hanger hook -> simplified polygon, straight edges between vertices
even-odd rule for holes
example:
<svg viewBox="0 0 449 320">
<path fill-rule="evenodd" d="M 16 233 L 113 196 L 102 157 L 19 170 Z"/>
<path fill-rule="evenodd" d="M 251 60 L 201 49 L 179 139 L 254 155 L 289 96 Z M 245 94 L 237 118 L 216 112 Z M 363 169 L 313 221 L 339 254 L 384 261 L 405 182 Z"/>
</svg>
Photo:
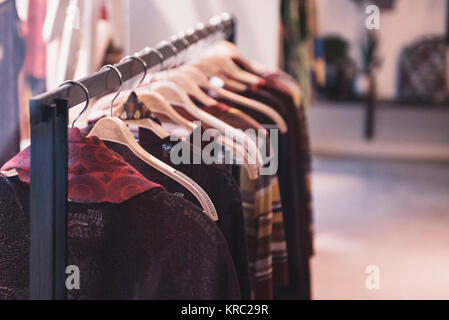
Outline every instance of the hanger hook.
<svg viewBox="0 0 449 320">
<path fill-rule="evenodd" d="M 89 104 L 89 93 L 87 88 L 80 82 L 72 80 L 67 80 L 69 81 L 65 81 L 58 86 L 59 87 L 69 84 L 78 85 L 84 91 L 86 98 L 86 103 L 84 107 L 77 117 L 76 117 L 72 123 L 72 128 L 74 127 L 76 122 L 80 117 L 87 109 Z"/>
<path fill-rule="evenodd" d="M 101 71 L 105 69 L 106 68 L 108 68 L 114 71 L 117 75 L 119 79 L 119 89 L 117 93 L 113 98 L 111 101 L 110 106 L 110 113 L 112 118 L 113 110 L 113 104 L 114 102 L 121 92 L 122 86 L 122 75 L 120 71 L 114 65 L 108 64 L 109 65 L 105 65 L 99 70 Z"/>
<path fill-rule="evenodd" d="M 129 60 L 136 60 L 140 62 L 143 67 L 144 74 L 143 75 L 136 87 L 136 88 L 140 86 L 146 77 L 147 73 L 147 63 L 140 57 L 135 55 L 133 56 L 131 56 L 129 55 L 124 57 L 119 61 L 122 62 Z"/>
</svg>

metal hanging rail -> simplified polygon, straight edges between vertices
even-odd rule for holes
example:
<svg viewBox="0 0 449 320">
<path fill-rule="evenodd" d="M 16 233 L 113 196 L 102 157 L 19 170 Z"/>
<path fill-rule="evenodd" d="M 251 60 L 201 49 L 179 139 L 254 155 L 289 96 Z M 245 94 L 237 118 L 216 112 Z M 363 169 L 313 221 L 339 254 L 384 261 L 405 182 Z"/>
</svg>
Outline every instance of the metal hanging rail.
<svg viewBox="0 0 449 320">
<path fill-rule="evenodd" d="M 65 273 L 67 262 L 67 242 L 68 156 L 68 138 L 67 133 L 69 109 L 85 101 L 85 94 L 79 86 L 70 86 L 66 85 L 34 97 L 30 101 L 31 153 L 30 219 L 30 299 L 66 299 Z M 153 51 L 149 51 L 138 56 L 146 62 L 148 71 L 158 71 L 161 66 L 161 59 L 165 67 L 173 64 L 174 60 L 179 63 L 179 55 L 185 52 L 198 42 L 216 35 L 233 42 L 235 38 L 236 20 L 230 15 L 225 13 L 214 17 L 206 24 L 199 24 L 193 29 L 174 37 L 157 48 L 162 56 Z M 102 70 L 79 80 L 88 90 L 90 98 L 101 96 L 119 86 L 119 79 L 109 70 Z M 124 82 L 142 73 L 142 65 L 132 59 L 115 65 L 121 73 Z"/>
</svg>

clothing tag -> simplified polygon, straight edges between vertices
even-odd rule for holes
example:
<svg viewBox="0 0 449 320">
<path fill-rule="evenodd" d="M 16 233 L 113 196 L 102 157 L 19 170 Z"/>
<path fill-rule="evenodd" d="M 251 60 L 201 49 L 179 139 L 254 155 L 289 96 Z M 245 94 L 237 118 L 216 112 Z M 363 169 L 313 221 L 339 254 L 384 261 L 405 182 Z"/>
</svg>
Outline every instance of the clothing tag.
<svg viewBox="0 0 449 320">
<path fill-rule="evenodd" d="M 156 116 L 144 103 L 140 101 L 136 93 L 132 91 L 129 96 L 126 102 L 123 106 L 123 110 L 118 110 L 115 112 L 115 116 L 119 116 L 122 120 L 136 120 L 144 118 L 149 118 L 156 122 L 160 125 L 161 123 L 159 119 Z"/>
<path fill-rule="evenodd" d="M 120 118 L 123 120 L 130 120 L 139 119 L 143 117 L 142 113 L 143 109 L 141 104 L 137 97 L 136 93 L 133 90 L 129 96 L 125 104 L 124 105 L 124 109 L 122 113 L 120 114 Z"/>
</svg>

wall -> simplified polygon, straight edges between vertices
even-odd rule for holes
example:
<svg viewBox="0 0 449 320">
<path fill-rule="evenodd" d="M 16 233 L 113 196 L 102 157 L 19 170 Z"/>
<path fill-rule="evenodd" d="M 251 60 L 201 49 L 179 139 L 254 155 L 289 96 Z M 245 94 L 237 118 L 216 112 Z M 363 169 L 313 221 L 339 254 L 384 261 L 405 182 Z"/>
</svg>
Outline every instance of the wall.
<svg viewBox="0 0 449 320">
<path fill-rule="evenodd" d="M 280 6 L 279 0 L 244 0 L 172 0 L 131 0 L 128 4 L 131 15 L 130 30 L 129 52 L 133 52 L 148 46 L 156 46 L 159 41 L 168 39 L 170 36 L 193 26 L 198 22 L 205 22 L 214 15 L 226 11 L 236 15 L 238 20 L 237 43 L 243 55 L 272 67 L 277 66 L 278 58 L 278 30 Z"/>
<path fill-rule="evenodd" d="M 380 48 L 379 54 L 383 62 L 378 74 L 379 98 L 390 99 L 395 96 L 396 72 L 399 55 L 403 47 L 426 35 L 441 35 L 445 34 L 446 18 L 446 0 L 396 0 L 394 11 L 381 11 L 380 18 L 381 25 L 379 30 Z M 365 15 L 352 0 L 317 0 L 318 14 L 321 35 L 338 34 L 351 41 L 351 48 L 350 52 L 355 61 L 360 62 L 359 43 L 365 27 Z"/>
</svg>

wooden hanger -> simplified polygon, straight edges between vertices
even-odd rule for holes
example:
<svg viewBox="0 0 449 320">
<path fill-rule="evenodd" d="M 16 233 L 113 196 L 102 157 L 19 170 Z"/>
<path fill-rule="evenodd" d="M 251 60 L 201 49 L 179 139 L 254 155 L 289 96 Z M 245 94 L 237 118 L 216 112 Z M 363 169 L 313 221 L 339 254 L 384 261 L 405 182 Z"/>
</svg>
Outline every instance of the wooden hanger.
<svg viewBox="0 0 449 320">
<path fill-rule="evenodd" d="M 152 84 L 151 89 L 163 95 L 165 99 L 169 102 L 184 108 L 188 112 L 211 127 L 219 130 L 221 133 L 226 135 L 226 131 L 232 134 L 237 138 L 237 141 L 244 141 L 247 145 L 250 155 L 249 160 L 253 157 L 256 159 L 256 164 L 261 167 L 263 164 L 263 160 L 259 150 L 258 149 L 256 144 L 247 136 L 243 132 L 238 130 L 221 120 L 209 114 L 194 104 L 185 92 L 180 89 L 175 83 L 159 81 Z"/>
<path fill-rule="evenodd" d="M 249 108 L 259 112 L 267 117 L 272 120 L 275 125 L 277 126 L 281 133 L 285 134 L 288 130 L 287 124 L 279 113 L 275 110 L 267 105 L 262 103 L 243 96 L 241 96 L 231 91 L 220 88 L 216 88 L 216 90 L 212 89 L 221 97 L 237 103 L 241 105 Z"/>
<path fill-rule="evenodd" d="M 178 87 L 182 89 L 184 92 L 198 100 L 202 105 L 209 106 L 216 105 L 218 102 L 204 93 L 198 85 L 184 73 L 179 72 L 179 62 L 178 60 L 179 56 L 179 52 L 177 48 L 172 44 L 164 41 L 163 43 L 167 45 L 171 49 L 175 56 L 175 62 L 172 69 L 160 72 L 154 75 L 151 80 L 159 79 L 175 83 Z M 158 53 L 159 57 L 161 57 L 157 49 L 152 49 Z M 161 63 L 161 70 L 163 70 L 163 66 Z M 188 46 L 185 47 L 188 48 Z M 161 60 L 162 63 L 162 57 Z"/>
<path fill-rule="evenodd" d="M 225 74 L 233 79 L 249 85 L 260 84 L 261 78 L 255 75 L 241 69 L 235 64 L 229 56 L 221 54 L 214 54 L 212 55 L 205 56 L 195 62 L 193 65 L 197 67 L 204 73 L 210 75 L 216 75 Z"/>
<path fill-rule="evenodd" d="M 137 88 L 135 91 L 139 99 L 144 105 L 145 107 L 150 109 L 151 112 L 163 115 L 171 121 L 182 127 L 184 129 L 191 133 L 196 127 L 196 125 L 183 117 L 158 93 L 149 91 L 143 87 L 141 88 Z M 106 102 L 111 99 L 112 94 L 109 94 L 96 101 L 93 107 L 94 110 L 101 110 L 97 112 L 103 114 L 107 106 Z M 114 107 L 122 110 L 128 96 L 133 90 L 128 90 L 123 93 L 121 93 L 114 102 Z"/>
<path fill-rule="evenodd" d="M 147 118 L 141 118 L 143 119 L 133 120 L 125 120 L 124 123 L 128 125 L 131 125 L 150 130 L 160 138 L 163 139 L 169 136 L 171 134 L 160 125 L 156 122 L 151 119 Z"/>
<path fill-rule="evenodd" d="M 248 89 L 248 86 L 245 84 L 232 79 L 218 73 L 220 70 L 217 68 L 213 68 L 203 65 L 196 64 L 192 64 L 192 66 L 196 68 L 205 75 L 210 78 L 212 77 L 216 77 L 222 81 L 224 86 L 236 91 L 244 91 Z"/>
<path fill-rule="evenodd" d="M 252 179 L 256 179 L 258 176 L 258 168 L 262 167 L 263 163 L 262 156 L 256 144 L 247 136 L 242 132 L 237 130 L 231 126 L 207 113 L 192 103 L 186 93 L 181 90 L 174 83 L 161 81 L 152 84 L 150 89 L 163 95 L 168 102 L 184 108 L 188 112 L 211 127 L 217 129 L 223 134 L 220 138 L 220 142 L 226 147 L 236 153 L 239 158 L 244 160 L 244 165 Z M 242 141 L 248 146 L 248 152 L 243 148 L 245 147 L 226 138 L 226 132 L 232 133 L 236 139 L 237 142 Z"/>
<path fill-rule="evenodd" d="M 236 154 L 236 156 L 243 160 L 245 164 L 244 165 L 247 169 L 249 177 L 254 180 L 258 177 L 258 167 L 255 160 L 248 154 L 242 146 L 233 143 L 223 136 L 221 136 L 217 142 L 219 142 L 225 147 L 230 150 L 233 150 Z M 148 95 L 159 94 L 156 89 L 156 92 L 146 92 L 139 95 L 139 98 L 142 97 L 142 101 L 145 101 L 145 99 Z M 178 101 L 172 96 L 167 96 L 173 98 L 172 102 Z M 211 115 L 211 119 L 213 118 L 217 119 Z M 175 103 L 179 106 L 181 104 Z M 194 125 L 191 121 L 190 124 Z M 206 115 L 210 115 L 207 112 Z M 206 123 L 210 121 L 205 121 Z M 196 124 L 195 127 L 196 129 Z"/>
<path fill-rule="evenodd" d="M 186 65 L 181 68 L 184 72 L 188 74 L 199 86 L 207 90 L 215 92 L 218 96 L 229 100 L 238 104 L 249 108 L 259 112 L 267 117 L 272 120 L 279 129 L 281 133 L 286 133 L 288 130 L 287 124 L 279 113 L 275 110 L 267 105 L 257 101 L 244 97 L 233 92 L 219 87 L 212 86 L 208 80 L 206 76 L 192 66 Z"/>
<path fill-rule="evenodd" d="M 151 131 L 155 134 L 162 139 L 170 136 L 170 133 L 165 130 L 161 125 L 152 119 L 145 116 L 150 112 L 147 108 L 138 98 L 136 92 L 131 92 L 126 102 L 114 110 L 113 115 L 122 119 L 124 123 L 128 125 L 132 125 L 147 129 Z"/>
<path fill-rule="evenodd" d="M 172 82 L 179 86 L 182 90 L 199 101 L 203 105 L 208 106 L 212 106 L 217 104 L 218 102 L 214 99 L 208 96 L 205 92 L 201 90 L 197 83 L 186 74 L 177 69 L 172 70 L 174 71 L 165 72 L 162 79 L 168 81 Z"/>
<path fill-rule="evenodd" d="M 170 135 L 171 134 L 160 125 L 160 124 L 149 118 L 132 119 L 125 116 L 123 114 L 125 111 L 126 96 L 132 94 L 132 91 L 128 91 L 120 95 L 116 100 L 122 101 L 117 105 L 117 101 L 113 103 L 118 106 L 114 107 L 113 115 L 120 118 L 125 123 L 130 125 L 137 126 L 150 130 L 155 134 L 162 139 Z M 90 113 L 89 120 L 96 120 L 101 118 L 105 115 L 106 109 L 110 107 L 104 103 L 108 98 L 111 99 L 111 95 L 106 95 L 96 101 L 91 109 L 94 111 Z"/>
<path fill-rule="evenodd" d="M 152 119 L 144 116 L 150 112 L 147 106 L 144 105 L 138 98 L 134 91 L 130 93 L 126 102 L 115 109 L 113 114 L 123 120 L 124 123 L 128 125 L 132 125 L 150 130 L 162 139 L 170 136 L 170 133 L 165 130 L 161 125 Z M 145 80 L 147 73 L 147 65 L 145 61 L 141 58 L 137 56 L 126 56 L 121 59 L 120 63 L 127 60 L 135 60 L 141 63 L 143 68 L 143 76 L 140 80 L 136 87 L 137 87 Z"/>
<path fill-rule="evenodd" d="M 212 202 L 203 189 L 197 184 L 185 179 L 185 175 L 174 169 L 150 154 L 139 145 L 131 132 L 124 122 L 116 117 L 106 117 L 99 120 L 93 127 L 88 136 L 95 136 L 103 140 L 109 141 L 121 144 L 129 148 L 133 154 L 149 165 L 176 181 L 192 193 L 199 202 L 206 214 L 212 218 L 215 221 L 219 220 L 217 214 Z"/>
<path fill-rule="evenodd" d="M 217 213 L 212 202 L 203 189 L 191 179 L 186 177 L 185 175 L 166 164 L 150 154 L 139 145 L 131 132 L 124 122 L 118 118 L 113 116 L 100 119 L 93 127 L 88 136 L 96 136 L 102 140 L 110 141 L 121 144 L 127 147 L 139 158 L 146 163 L 179 183 L 192 193 L 199 202 L 205 213 L 215 221 L 219 220 L 218 219 Z M 118 69 L 111 65 L 104 66 L 115 71 L 120 79 L 120 87 L 119 92 L 115 95 L 117 96 L 121 89 L 121 75 Z M 115 96 L 110 105 L 112 115 L 112 108 Z"/>
<path fill-rule="evenodd" d="M 177 124 L 191 133 L 195 130 L 197 126 L 195 124 L 181 116 L 166 100 L 164 97 L 156 92 L 152 92 L 142 87 L 137 89 L 136 92 L 139 98 L 144 104 L 144 105 L 149 107 L 152 112 L 159 114 L 164 115 L 173 122 Z"/>
<path fill-rule="evenodd" d="M 196 125 L 184 118 L 175 111 L 173 107 L 166 102 L 162 96 L 156 93 L 144 91 L 139 93 L 138 99 L 144 104 L 145 111 L 157 113 L 163 115 L 175 123 L 188 131 L 191 134 L 196 127 Z M 161 137 L 166 135 L 166 130 L 162 128 L 159 124 L 149 119 L 148 120 L 142 119 L 129 119 L 129 116 L 121 117 L 122 113 L 123 113 L 125 104 L 134 91 L 130 90 L 127 90 L 120 93 L 115 99 L 117 107 L 117 112 L 114 114 L 134 125 L 140 125 L 144 128 L 150 129 L 157 135 Z M 147 64 L 143 59 L 136 55 L 134 56 L 125 56 L 121 61 L 129 59 L 133 59 L 138 61 L 142 64 L 144 72 L 142 77 L 137 85 L 137 87 L 145 81 L 147 73 Z M 97 100 L 93 108 L 98 110 L 102 113 L 113 94 L 109 94 Z M 95 114 L 96 120 L 99 116 Z M 161 65 L 163 60 L 161 59 Z"/>
<path fill-rule="evenodd" d="M 211 48 L 211 50 L 215 50 L 223 54 L 228 54 L 231 58 L 235 58 L 241 61 L 249 67 L 250 71 L 260 75 L 269 74 L 273 75 L 277 80 L 281 81 L 284 85 L 288 87 L 290 92 L 291 93 L 296 105 L 299 106 L 301 102 L 301 90 L 299 86 L 295 80 L 288 74 L 284 71 L 279 69 L 277 70 L 270 70 L 263 65 L 259 63 L 245 58 L 240 54 L 236 45 L 230 42 L 226 41 L 219 41 L 214 44 Z"/>
<path fill-rule="evenodd" d="M 247 59 L 240 55 L 239 51 L 236 45 L 228 41 L 223 40 L 215 43 L 209 48 L 209 52 L 213 53 L 214 52 L 218 52 L 222 54 L 228 55 L 228 56 L 233 58 L 237 58 L 241 60 L 246 64 L 250 66 L 252 70 L 261 75 L 271 71 L 263 65 L 259 63 Z"/>
<path fill-rule="evenodd" d="M 202 57 L 197 63 L 199 68 L 205 68 L 200 70 L 206 74 L 210 71 L 213 75 L 217 75 L 224 74 L 236 80 L 246 84 L 256 84 L 260 82 L 261 78 L 256 75 L 250 73 L 238 67 L 230 57 L 229 55 L 223 54 L 218 51 L 213 49 L 213 46 L 208 45 L 206 50 L 202 53 Z M 200 42 L 214 42 L 217 40 L 214 36 L 210 36 Z M 210 21 L 212 25 L 219 23 L 222 19 L 217 17 L 219 19 L 213 18 Z M 200 31 L 205 28 L 202 24 L 196 27 L 198 31 Z"/>
<path fill-rule="evenodd" d="M 228 78 L 227 78 L 220 76 L 221 80 L 222 80 L 224 85 L 223 87 L 226 87 L 233 91 L 240 92 L 244 91 L 248 89 L 248 86 L 235 80 Z"/>
</svg>

